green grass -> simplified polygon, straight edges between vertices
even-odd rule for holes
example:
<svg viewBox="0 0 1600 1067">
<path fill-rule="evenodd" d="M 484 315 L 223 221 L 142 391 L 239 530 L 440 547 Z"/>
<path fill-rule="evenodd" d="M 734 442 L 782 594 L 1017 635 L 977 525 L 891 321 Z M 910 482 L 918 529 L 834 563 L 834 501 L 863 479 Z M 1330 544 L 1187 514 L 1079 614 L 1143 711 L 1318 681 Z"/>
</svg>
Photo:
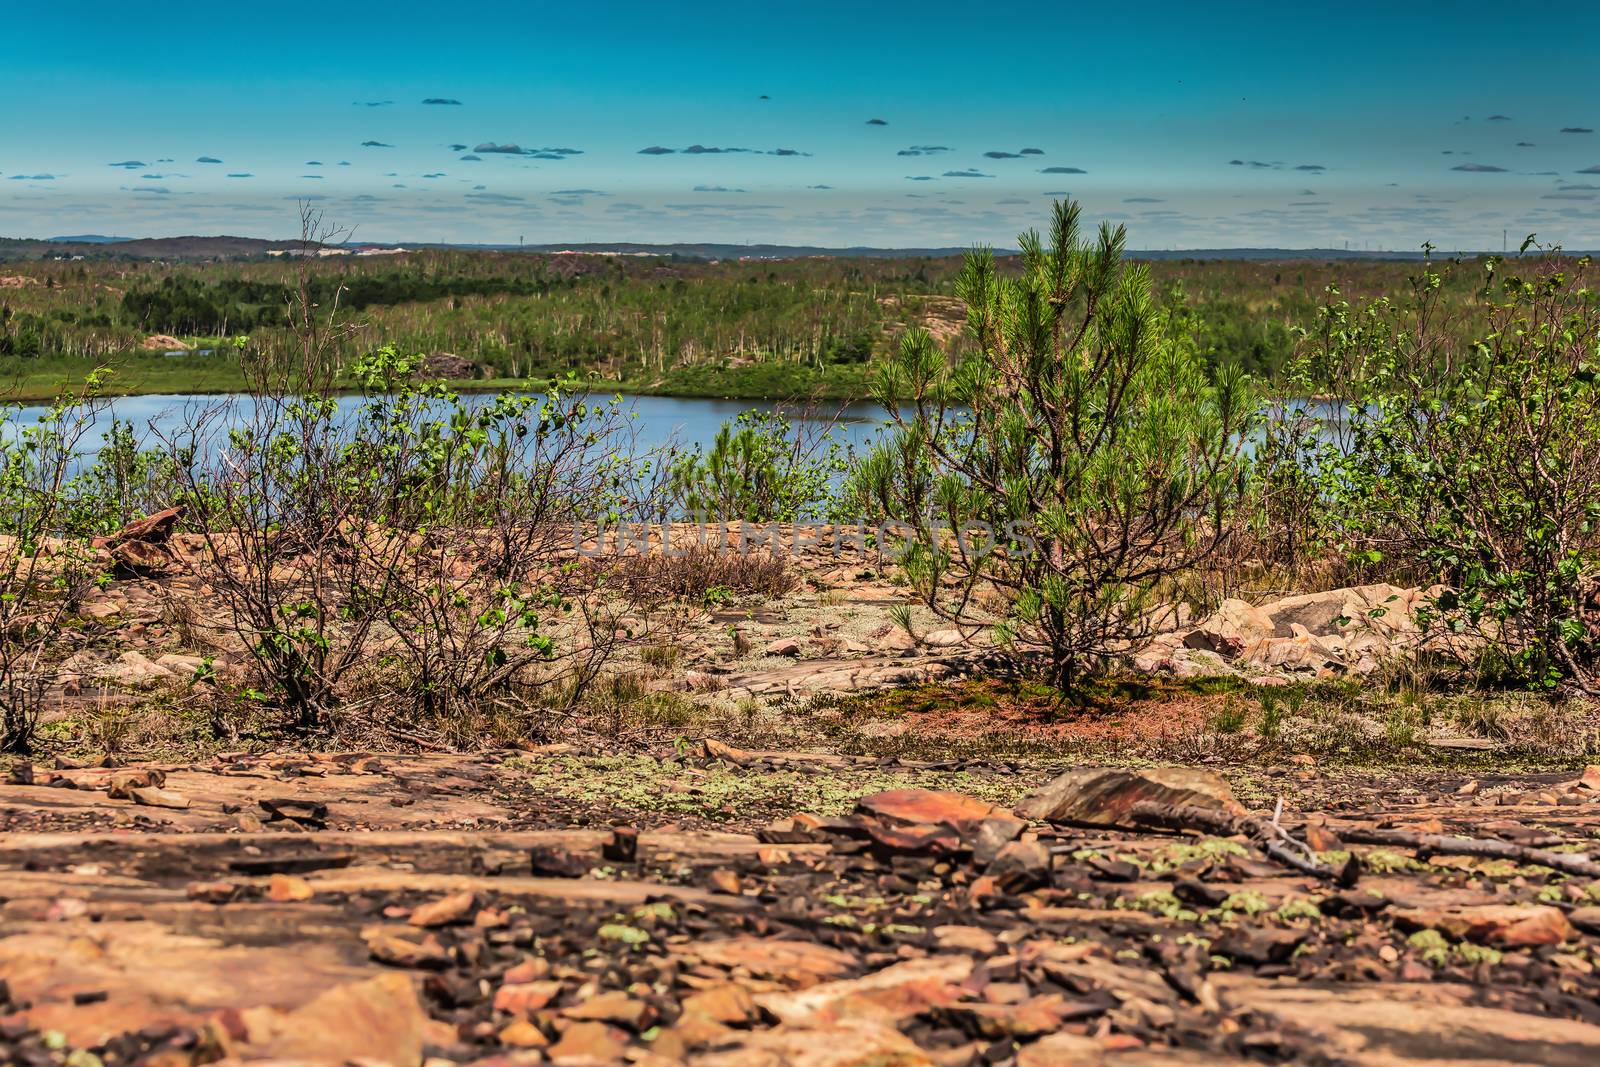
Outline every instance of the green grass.
<svg viewBox="0 0 1600 1067">
<path fill-rule="evenodd" d="M 765 363 L 720 370 L 713 368 L 674 368 L 657 380 L 592 378 L 582 379 L 595 393 L 758 400 L 807 398 L 853 400 L 868 396 L 868 368 L 860 365 L 827 367 L 823 370 L 791 364 Z M 141 354 L 108 361 L 114 372 L 103 392 L 111 397 L 163 394 L 225 394 L 245 391 L 246 381 L 236 361 L 226 356 L 167 356 Z M 0 356 L 0 399 L 23 402 L 44 402 L 77 388 L 98 364 L 95 360 L 60 358 L 26 359 Z M 525 378 L 458 379 L 446 383 L 460 392 L 518 392 L 559 373 L 554 371 Z"/>
</svg>

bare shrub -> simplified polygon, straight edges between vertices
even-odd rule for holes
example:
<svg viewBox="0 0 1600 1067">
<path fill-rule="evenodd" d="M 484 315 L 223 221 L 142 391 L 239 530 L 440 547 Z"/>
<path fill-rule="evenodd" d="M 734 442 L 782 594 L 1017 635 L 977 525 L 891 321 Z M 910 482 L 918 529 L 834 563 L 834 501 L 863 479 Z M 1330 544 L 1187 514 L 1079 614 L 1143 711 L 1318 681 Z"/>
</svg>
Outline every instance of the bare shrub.
<svg viewBox="0 0 1600 1067">
<path fill-rule="evenodd" d="M 637 608 L 654 608 L 670 602 L 713 605 L 738 598 L 778 599 L 793 591 L 799 582 L 793 566 L 779 556 L 764 552 L 740 553 L 699 545 L 681 554 L 648 553 L 624 557 L 610 563 L 603 572 L 605 585 Z"/>
<path fill-rule="evenodd" d="M 49 681 L 44 662 L 51 650 L 59 647 L 64 625 L 75 613 L 98 573 L 97 560 L 86 537 L 74 535 L 68 488 L 82 444 L 104 406 L 96 397 L 101 378 L 97 371 L 81 392 L 63 395 L 35 422 L 24 422 L 14 407 L 0 423 L 0 751 L 25 754 L 32 751 Z"/>
<path fill-rule="evenodd" d="M 634 489 L 620 412 L 551 386 L 541 395 L 504 394 L 473 400 L 416 379 L 423 360 L 381 347 L 341 369 L 332 353 L 355 328 L 313 304 L 303 268 L 298 307 L 292 309 L 302 342 L 293 353 L 242 351 L 251 389 L 241 402 L 209 408 L 169 442 L 198 534 L 187 565 L 217 591 L 216 623 L 251 660 L 259 701 L 281 709 L 294 730 L 364 728 L 395 704 L 409 709 L 412 731 L 439 731 L 444 720 L 488 714 L 516 715 L 552 683 L 587 686 L 615 645 L 613 624 L 605 608 L 591 601 L 570 556 L 579 524 L 627 505 Z M 308 242 L 329 240 L 329 230 L 308 210 L 302 225 Z M 364 390 L 358 401 L 340 405 L 334 386 L 352 377 Z"/>
</svg>

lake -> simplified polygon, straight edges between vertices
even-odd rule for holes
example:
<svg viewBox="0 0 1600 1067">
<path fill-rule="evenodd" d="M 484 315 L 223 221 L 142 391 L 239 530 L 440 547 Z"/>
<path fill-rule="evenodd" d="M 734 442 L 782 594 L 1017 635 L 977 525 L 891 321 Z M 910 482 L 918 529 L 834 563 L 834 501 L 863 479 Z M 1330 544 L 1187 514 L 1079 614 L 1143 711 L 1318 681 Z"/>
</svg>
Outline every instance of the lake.
<svg viewBox="0 0 1600 1067">
<path fill-rule="evenodd" d="M 623 396 L 619 409 L 628 414 L 636 452 L 646 452 L 669 447 L 692 448 L 697 445 L 708 448 L 722 425 L 749 410 L 781 411 L 793 422 L 818 431 L 827 430 L 836 441 L 859 450 L 873 439 L 883 423 L 881 408 L 870 402 L 825 401 L 806 409 L 787 402 L 648 396 Z M 251 410 L 252 399 L 243 395 L 160 394 L 109 399 L 109 411 L 96 420 L 107 425 L 114 419 L 129 424 L 137 436 L 153 443 L 180 431 L 201 412 L 224 405 L 234 405 L 234 418 L 243 423 Z M 19 410 L 22 421 L 34 422 L 46 411 L 46 405 L 28 405 Z M 339 409 L 349 413 L 363 401 L 359 395 L 340 396 Z M 466 394 L 464 400 L 490 402 L 494 394 Z M 593 394 L 595 402 L 608 402 L 610 394 Z M 91 448 L 100 442 L 98 434 L 84 443 Z"/>
</svg>

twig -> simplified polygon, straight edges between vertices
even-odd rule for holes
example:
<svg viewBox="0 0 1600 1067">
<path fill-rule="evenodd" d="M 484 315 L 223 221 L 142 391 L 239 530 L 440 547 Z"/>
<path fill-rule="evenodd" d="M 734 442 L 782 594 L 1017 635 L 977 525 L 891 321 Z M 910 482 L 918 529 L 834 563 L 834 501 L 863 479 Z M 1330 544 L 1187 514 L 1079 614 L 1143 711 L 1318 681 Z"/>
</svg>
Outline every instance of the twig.
<svg viewBox="0 0 1600 1067">
<path fill-rule="evenodd" d="M 1364 844 L 1400 846 L 1416 850 L 1420 859 L 1432 854 L 1473 856 L 1504 859 L 1523 864 L 1543 866 L 1569 874 L 1600 879 L 1600 864 L 1589 859 L 1586 855 L 1562 853 L 1523 846 L 1501 840 L 1461 837 L 1393 830 L 1329 827 L 1343 841 Z"/>
<path fill-rule="evenodd" d="M 1247 837 L 1268 857 L 1303 873 L 1345 886 L 1353 884 L 1360 870 L 1353 860 L 1338 868 L 1331 867 L 1317 859 L 1310 848 L 1267 820 L 1252 816 L 1234 816 L 1219 810 L 1191 805 L 1165 805 L 1145 801 L 1135 804 L 1130 813 L 1135 822 L 1151 826 L 1183 830 L 1197 829 L 1220 835 L 1242 834 Z"/>
</svg>

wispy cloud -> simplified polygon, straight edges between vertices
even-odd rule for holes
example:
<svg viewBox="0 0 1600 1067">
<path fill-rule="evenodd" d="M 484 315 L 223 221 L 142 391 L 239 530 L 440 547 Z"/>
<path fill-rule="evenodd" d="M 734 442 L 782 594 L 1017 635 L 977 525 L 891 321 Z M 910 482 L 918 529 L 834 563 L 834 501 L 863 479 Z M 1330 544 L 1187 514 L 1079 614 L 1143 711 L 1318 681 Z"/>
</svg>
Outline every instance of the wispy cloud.
<svg viewBox="0 0 1600 1067">
<path fill-rule="evenodd" d="M 1559 132 L 1563 134 L 1589 134 L 1594 132 L 1592 128 L 1579 127 L 1574 126 L 1570 127 L 1563 127 Z"/>
<path fill-rule="evenodd" d="M 871 118 L 864 123 L 871 126 L 887 126 L 888 122 L 886 120 L 879 118 Z"/>
<path fill-rule="evenodd" d="M 791 148 L 775 148 L 766 150 L 736 147 L 709 146 L 697 143 L 680 150 L 660 145 L 654 145 L 638 150 L 638 154 L 660 156 L 680 153 L 690 155 L 748 154 L 791 157 L 800 156 L 809 156 L 811 153 Z"/>
<path fill-rule="evenodd" d="M 394 145 L 375 140 L 362 141 L 362 147 L 377 148 L 392 148 Z"/>
<path fill-rule="evenodd" d="M 422 104 L 433 106 L 462 106 L 462 102 L 456 99 L 437 97 L 423 99 Z"/>
<path fill-rule="evenodd" d="M 115 168 L 130 169 L 144 169 L 147 165 L 144 161 L 126 160 L 108 164 L 108 166 Z"/>
<path fill-rule="evenodd" d="M 1454 171 L 1473 173 L 1507 173 L 1506 168 L 1492 165 L 1475 163 L 1466 163 L 1457 165 L 1451 168 Z"/>
<path fill-rule="evenodd" d="M 1086 170 L 1080 168 L 1068 166 L 1054 166 L 1043 168 L 1038 173 L 1045 174 L 1088 174 Z"/>
<path fill-rule="evenodd" d="M 201 156 L 196 159 L 197 163 L 212 165 L 221 164 L 224 160 L 210 156 Z"/>
<path fill-rule="evenodd" d="M 953 178 L 989 178 L 994 176 L 972 169 L 944 171 L 943 176 Z"/>
</svg>

